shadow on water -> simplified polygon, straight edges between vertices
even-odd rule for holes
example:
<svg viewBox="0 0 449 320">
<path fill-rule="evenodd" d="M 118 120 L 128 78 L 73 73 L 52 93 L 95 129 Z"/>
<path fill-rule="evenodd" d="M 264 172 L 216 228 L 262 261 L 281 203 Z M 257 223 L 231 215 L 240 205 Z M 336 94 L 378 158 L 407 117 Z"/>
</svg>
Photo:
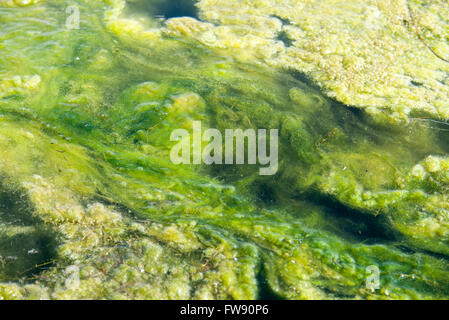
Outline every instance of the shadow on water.
<svg viewBox="0 0 449 320">
<path fill-rule="evenodd" d="M 22 280 L 26 281 L 36 276 L 46 268 L 48 268 L 56 255 L 56 246 L 55 233 L 33 216 L 33 208 L 29 200 L 24 193 L 19 191 L 10 189 L 0 182 L 0 281 L 13 281 Z"/>
<path fill-rule="evenodd" d="M 197 9 L 195 5 L 196 1 L 192 0 L 177 0 L 173 1 L 169 0 L 139 0 L 127 2 L 127 5 L 131 12 L 147 12 L 150 16 L 157 17 L 162 16 L 166 19 L 178 17 L 189 17 L 198 18 Z"/>
<path fill-rule="evenodd" d="M 258 289 L 259 289 L 258 295 L 258 299 L 261 300 L 283 300 L 283 298 L 276 293 L 275 293 L 271 287 L 268 282 L 267 277 L 266 271 L 264 266 L 262 266 L 257 274 Z"/>
<path fill-rule="evenodd" d="M 399 240 L 396 232 L 392 229 L 384 215 L 375 216 L 347 206 L 332 197 L 320 193 L 316 191 L 311 190 L 295 197 L 292 199 L 310 201 L 320 207 L 328 217 L 333 217 L 332 221 L 338 221 L 338 226 L 336 225 L 333 232 L 350 241 L 362 242 L 366 244 L 383 244 L 395 242 Z"/>
</svg>

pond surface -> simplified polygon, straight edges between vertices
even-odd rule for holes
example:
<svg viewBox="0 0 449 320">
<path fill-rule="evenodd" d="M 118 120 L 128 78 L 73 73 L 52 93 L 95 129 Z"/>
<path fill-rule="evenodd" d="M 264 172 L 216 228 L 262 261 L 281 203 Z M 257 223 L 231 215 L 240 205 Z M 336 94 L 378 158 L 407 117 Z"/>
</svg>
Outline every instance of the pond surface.
<svg viewBox="0 0 449 320">
<path fill-rule="evenodd" d="M 174 35 L 167 27 L 167 19 L 179 17 L 202 18 L 192 1 L 72 1 L 70 10 L 62 2 L 49 0 L 20 5 L 20 1 L 0 1 L 0 297 L 7 299 L 331 299 L 416 299 L 447 298 L 449 292 L 447 178 L 449 126 L 444 122 L 420 116 L 395 125 L 377 120 L 357 106 L 348 106 L 325 95 L 305 73 L 261 63 L 255 59 L 239 60 L 225 48 L 212 48 L 183 33 L 190 20 Z M 169 138 L 176 128 L 191 132 L 195 121 L 201 121 L 203 129 L 277 129 L 279 133 L 278 169 L 275 175 L 260 176 L 258 165 L 176 165 L 170 159 L 170 151 L 176 143 Z M 379 286 L 370 287 L 372 270 L 379 270 Z M 280 34 L 280 41 L 291 47 L 292 39 Z"/>
</svg>

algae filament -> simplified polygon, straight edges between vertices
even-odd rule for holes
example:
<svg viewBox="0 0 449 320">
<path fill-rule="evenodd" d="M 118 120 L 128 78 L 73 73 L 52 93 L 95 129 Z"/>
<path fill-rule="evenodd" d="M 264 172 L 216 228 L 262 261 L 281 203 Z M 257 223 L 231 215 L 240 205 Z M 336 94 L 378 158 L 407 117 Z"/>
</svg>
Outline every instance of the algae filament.
<svg viewBox="0 0 449 320">
<path fill-rule="evenodd" d="M 0 1 L 0 175 L 0 299 L 255 299 L 267 296 L 288 299 L 413 299 L 448 298 L 449 290 L 447 195 L 448 146 L 439 134 L 415 121 L 398 127 L 377 122 L 368 114 L 328 98 L 299 75 L 280 68 L 232 58 L 227 49 L 210 47 L 186 34 L 200 25 L 179 26 L 180 33 L 171 33 L 166 27 L 177 23 L 168 19 L 163 27 L 154 15 L 172 16 L 171 11 L 148 13 L 136 12 L 142 2 L 108 1 L 72 1 L 80 10 L 80 29 L 66 29 L 66 9 L 60 1 Z M 205 128 L 279 130 L 279 168 L 274 176 L 259 176 L 257 166 L 177 165 L 170 161 L 171 134 L 176 128 L 190 131 L 199 120 Z M 371 290 L 365 285 L 370 265 L 380 269 L 379 289 Z M 149 9 L 160 8 L 162 1 L 148 1 Z"/>
</svg>

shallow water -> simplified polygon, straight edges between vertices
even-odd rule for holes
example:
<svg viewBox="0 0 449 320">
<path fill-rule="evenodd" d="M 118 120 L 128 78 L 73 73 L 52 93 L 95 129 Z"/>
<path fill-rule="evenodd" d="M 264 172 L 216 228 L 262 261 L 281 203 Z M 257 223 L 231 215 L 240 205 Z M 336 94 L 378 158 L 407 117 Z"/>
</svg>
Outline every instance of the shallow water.
<svg viewBox="0 0 449 320">
<path fill-rule="evenodd" d="M 120 1 L 78 1 L 74 2 L 80 12 L 80 29 L 66 28 L 66 6 L 54 0 L 22 7 L 0 8 L 0 136 L 2 184 L 0 202 L 0 298 L 50 298 L 161 299 L 222 298 L 245 299 L 270 298 L 298 299 L 331 298 L 446 298 L 449 292 L 445 212 L 447 195 L 444 157 L 448 152 L 446 125 L 421 119 L 394 125 L 379 122 L 359 109 L 328 98 L 303 74 L 253 63 L 239 62 L 224 50 L 213 50 L 190 38 L 159 34 L 166 18 L 197 15 L 187 0 L 176 6 L 166 1 L 131 1 L 119 16 Z M 260 176 L 255 165 L 174 165 L 170 160 L 170 133 L 177 128 L 191 129 L 194 120 L 202 121 L 204 127 L 224 129 L 279 129 L 279 170 L 275 176 Z M 379 290 L 366 288 L 367 267 L 375 265 L 381 270 Z M 422 224 L 440 219 L 442 230 Z M 421 168 L 428 171 L 424 179 L 419 176 Z M 435 158 L 442 169 L 434 169 Z"/>
</svg>

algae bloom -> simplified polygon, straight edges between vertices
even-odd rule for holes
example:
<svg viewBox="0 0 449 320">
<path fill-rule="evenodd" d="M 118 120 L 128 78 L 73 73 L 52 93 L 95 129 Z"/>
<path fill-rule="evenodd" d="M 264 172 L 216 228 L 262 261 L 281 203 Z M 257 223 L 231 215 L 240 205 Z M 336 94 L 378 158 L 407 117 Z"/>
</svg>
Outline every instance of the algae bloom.
<svg viewBox="0 0 449 320">
<path fill-rule="evenodd" d="M 409 0 L 262 0 L 258 1 L 230 0 L 169 1 L 165 0 L 39 0 L 0 0 L 0 299 L 449 299 L 449 62 L 449 6 L 447 1 Z M 244 160 L 238 164 L 174 163 L 169 156 L 175 143 L 170 138 L 174 130 L 192 131 L 199 121 L 205 130 L 264 130 L 278 133 L 276 174 L 260 176 L 258 167 Z M 187 149 L 199 147 L 189 140 Z"/>
</svg>

